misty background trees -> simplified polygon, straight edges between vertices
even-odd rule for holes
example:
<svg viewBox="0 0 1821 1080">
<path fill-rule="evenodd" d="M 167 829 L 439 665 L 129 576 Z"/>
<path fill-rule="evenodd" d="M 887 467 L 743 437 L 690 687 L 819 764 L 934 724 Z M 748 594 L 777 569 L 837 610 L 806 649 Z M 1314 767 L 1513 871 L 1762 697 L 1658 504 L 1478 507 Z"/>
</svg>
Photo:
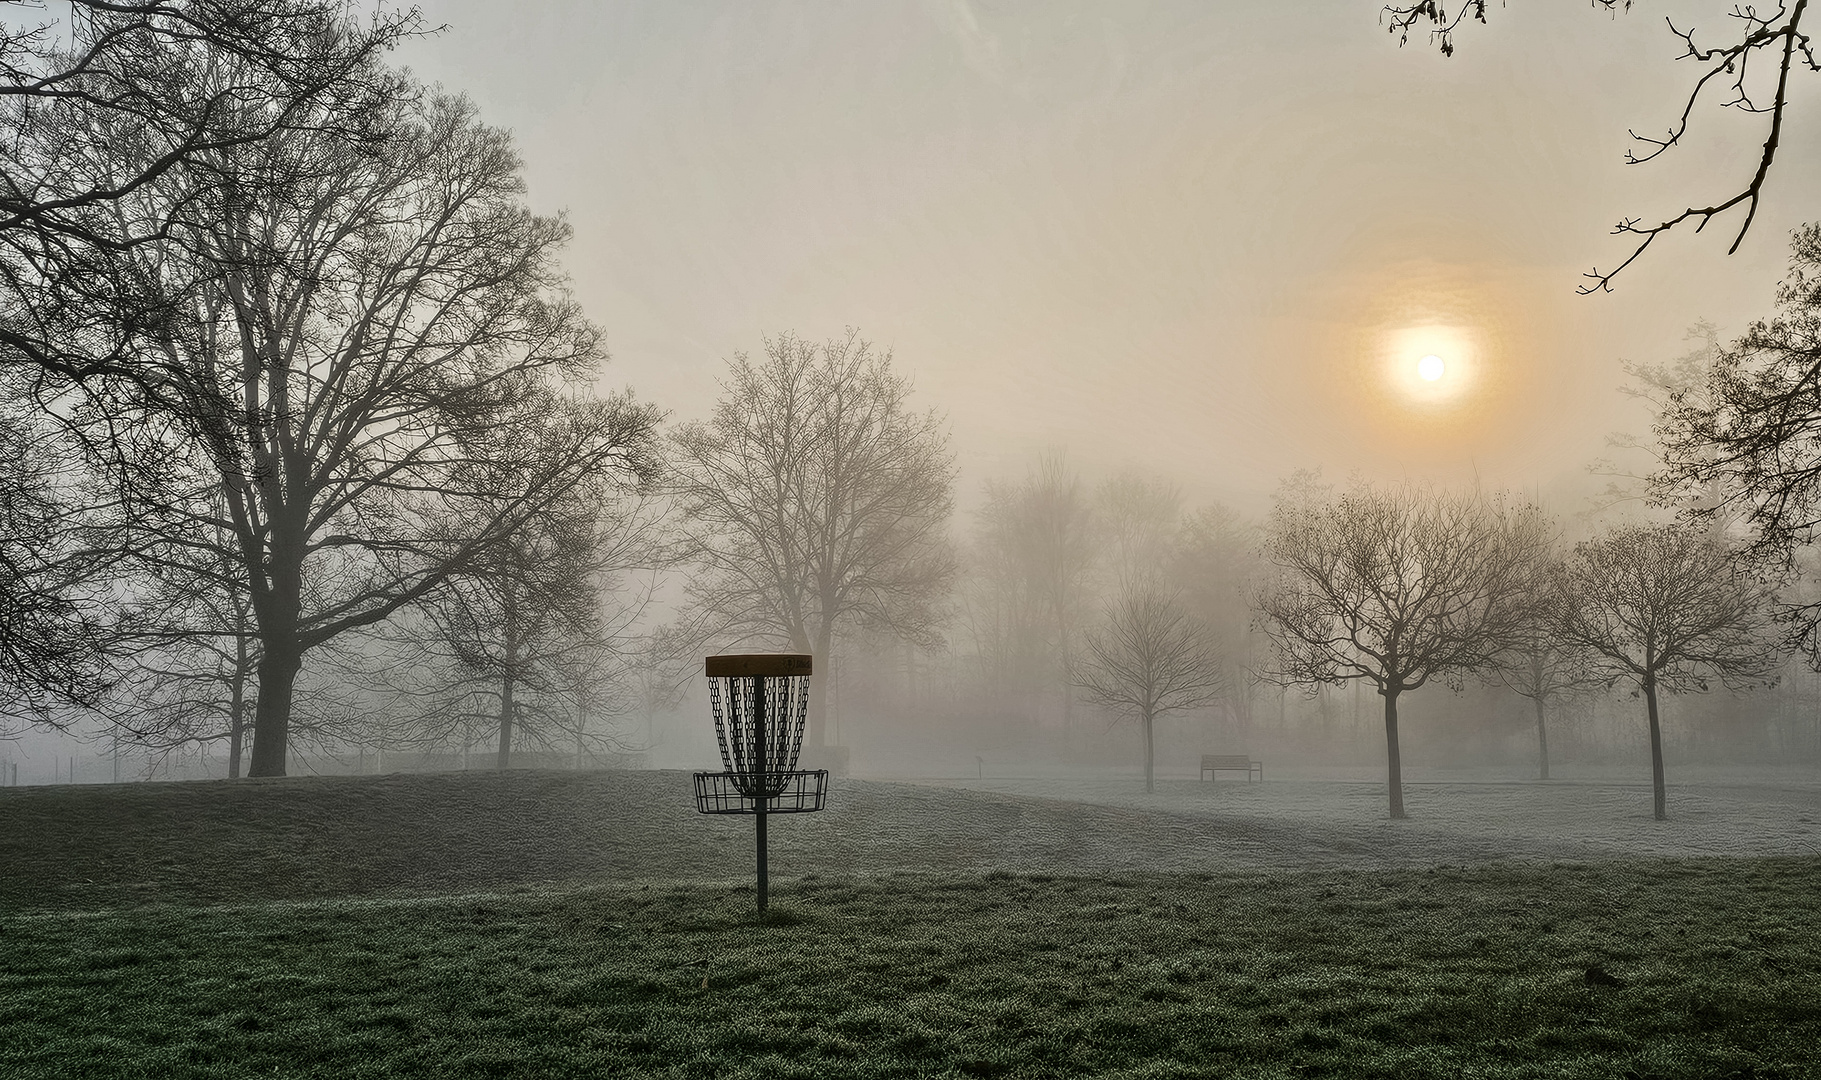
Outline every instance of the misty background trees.
<svg viewBox="0 0 1821 1080">
<path fill-rule="evenodd" d="M 932 771 L 1129 766 L 1152 788 L 1204 751 L 1386 764 L 1390 813 L 1402 816 L 1402 771 L 1412 739 L 1422 762 L 1480 762 L 1520 751 L 1546 780 L 1563 760 L 1634 760 L 1648 743 L 1661 813 L 1665 747 L 1766 755 L 1821 753 L 1821 687 L 1782 648 L 1814 642 L 1813 553 L 1817 237 L 1803 231 L 1774 316 L 1728 345 L 1711 332 L 1673 368 L 1636 365 L 1658 420 L 1636 483 L 1591 512 L 1503 493 L 1352 484 L 1338 495 L 1313 476 L 1292 477 L 1274 501 L 1237 492 L 1225 503 L 1193 468 L 1166 475 L 1048 445 L 983 466 L 957 456 L 943 406 L 914 382 L 920 358 L 871 342 L 859 328 L 779 327 L 728 357 L 715 401 L 660 403 L 602 389 L 605 339 L 568 290 L 565 218 L 531 210 L 514 141 L 461 96 L 425 85 L 387 61 L 388 46 L 419 30 L 418 15 L 287 0 L 274 4 L 79 4 L 56 33 L 9 22 L 0 46 L 6 168 L 0 199 L 0 680 L 6 725 L 60 728 L 151 759 L 205 761 L 230 777 L 416 761 L 602 763 L 632 751 L 675 765 L 695 750 L 688 675 L 707 650 L 777 647 L 817 655 L 808 751 Z M 1696 587 L 1642 581 L 1626 596 L 1573 584 L 1592 573 L 1616 588 L 1620 540 L 1638 546 L 1675 520 L 1694 531 L 1645 562 L 1719 591 L 1681 639 L 1612 632 Z"/>
</svg>

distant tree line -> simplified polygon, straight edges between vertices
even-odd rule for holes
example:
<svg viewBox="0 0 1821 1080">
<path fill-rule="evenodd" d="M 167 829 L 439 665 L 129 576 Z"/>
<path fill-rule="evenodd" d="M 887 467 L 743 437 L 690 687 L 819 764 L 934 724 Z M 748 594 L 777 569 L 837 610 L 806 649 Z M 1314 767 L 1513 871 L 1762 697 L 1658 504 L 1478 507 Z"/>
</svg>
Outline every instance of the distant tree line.
<svg viewBox="0 0 1821 1080">
<path fill-rule="evenodd" d="M 1821 231 L 1802 231 L 1776 317 L 1674 369 L 1640 369 L 1658 413 L 1631 518 L 1571 542 L 1543 508 L 1497 493 L 1289 478 L 1259 521 L 1219 505 L 1191 507 L 1173 481 L 1127 472 L 1090 480 L 1061 451 L 1041 454 L 1023 476 L 989 479 L 959 522 L 948 427 L 884 350 L 853 329 L 823 340 L 782 332 L 731 358 L 706 418 L 669 427 L 656 405 L 591 389 L 606 355 L 560 269 L 567 224 L 530 212 L 510 136 L 482 122 L 473 105 L 387 65 L 386 50 L 421 25 L 415 10 L 365 16 L 317 0 L 77 3 L 61 36 L 32 23 L 0 22 L 4 182 L 0 186 L 0 682 L 8 722 L 94 729 L 159 752 L 223 749 L 231 775 L 281 776 L 298 746 L 379 751 L 485 748 L 501 768 L 524 746 L 575 754 L 628 745 L 623 718 L 676 701 L 706 650 L 759 646 L 816 655 L 808 753 L 834 741 L 843 704 L 894 678 L 881 710 L 901 719 L 939 697 L 962 722 L 1079 760 L 1113 724 L 1136 722 L 1147 789 L 1155 786 L 1159 726 L 1186 714 L 1235 741 L 1258 728 L 1261 703 L 1297 689 L 1325 709 L 1331 687 L 1365 687 L 1380 699 L 1391 817 L 1404 816 L 1400 703 L 1428 686 L 1504 686 L 1533 709 L 1538 775 L 1550 776 L 1549 707 L 1625 686 L 1643 702 L 1658 818 L 1667 814 L 1660 696 L 1772 681 L 1793 651 L 1819 661 L 1810 565 L 1821 502 L 1814 426 L 1821 422 Z"/>
</svg>

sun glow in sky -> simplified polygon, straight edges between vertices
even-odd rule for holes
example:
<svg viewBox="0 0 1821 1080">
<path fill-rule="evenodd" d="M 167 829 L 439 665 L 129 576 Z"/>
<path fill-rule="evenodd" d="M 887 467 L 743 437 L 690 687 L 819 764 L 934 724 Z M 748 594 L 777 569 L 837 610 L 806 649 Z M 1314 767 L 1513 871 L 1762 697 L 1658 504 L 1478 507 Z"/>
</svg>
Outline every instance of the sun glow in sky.
<svg viewBox="0 0 1821 1080">
<path fill-rule="evenodd" d="M 1382 378 L 1390 383 L 1394 397 L 1427 410 L 1467 405 L 1478 368 L 1483 367 L 1485 349 L 1479 331 L 1468 323 L 1438 323 L 1398 327 L 1386 331 L 1380 346 L 1379 366 Z"/>
</svg>

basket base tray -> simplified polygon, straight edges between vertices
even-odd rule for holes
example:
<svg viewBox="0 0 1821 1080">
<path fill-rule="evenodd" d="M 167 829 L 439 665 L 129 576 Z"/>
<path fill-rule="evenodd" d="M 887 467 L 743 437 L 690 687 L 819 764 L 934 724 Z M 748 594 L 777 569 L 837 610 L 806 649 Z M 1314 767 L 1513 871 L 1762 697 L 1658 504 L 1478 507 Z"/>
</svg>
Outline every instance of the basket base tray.
<svg viewBox="0 0 1821 1080">
<path fill-rule="evenodd" d="M 828 770 L 802 770 L 767 775 L 767 787 L 778 792 L 764 801 L 766 815 L 813 812 L 824 810 L 829 776 Z M 698 772 L 694 774 L 696 806 L 700 814 L 757 814 L 760 798 L 742 792 L 742 785 L 751 783 L 747 774 L 724 772 Z"/>
</svg>

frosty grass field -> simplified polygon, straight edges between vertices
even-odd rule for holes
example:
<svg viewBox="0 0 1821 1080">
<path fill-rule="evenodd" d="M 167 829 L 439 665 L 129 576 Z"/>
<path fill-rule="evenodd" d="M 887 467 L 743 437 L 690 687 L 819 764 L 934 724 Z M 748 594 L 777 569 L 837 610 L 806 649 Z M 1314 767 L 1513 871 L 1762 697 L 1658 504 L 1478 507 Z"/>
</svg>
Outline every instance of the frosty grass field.
<svg viewBox="0 0 1821 1080">
<path fill-rule="evenodd" d="M 1154 796 L 1126 775 L 894 783 L 840 780 L 828 812 L 780 821 L 773 830 L 774 912 L 763 924 L 752 917 L 750 821 L 702 818 L 690 811 L 687 774 L 671 772 L 466 774 L 0 790 L 0 1074 L 11 1077 L 470 1076 L 1384 1076 L 1791 1077 L 1821 1075 L 1821 779 L 1797 770 L 1758 775 L 1684 769 L 1671 772 L 1670 822 L 1651 821 L 1648 786 L 1618 773 L 1541 784 L 1488 773 L 1409 773 L 1409 822 L 1385 819 L 1383 782 L 1369 775 L 1280 771 L 1263 784 L 1165 777 Z"/>
</svg>

